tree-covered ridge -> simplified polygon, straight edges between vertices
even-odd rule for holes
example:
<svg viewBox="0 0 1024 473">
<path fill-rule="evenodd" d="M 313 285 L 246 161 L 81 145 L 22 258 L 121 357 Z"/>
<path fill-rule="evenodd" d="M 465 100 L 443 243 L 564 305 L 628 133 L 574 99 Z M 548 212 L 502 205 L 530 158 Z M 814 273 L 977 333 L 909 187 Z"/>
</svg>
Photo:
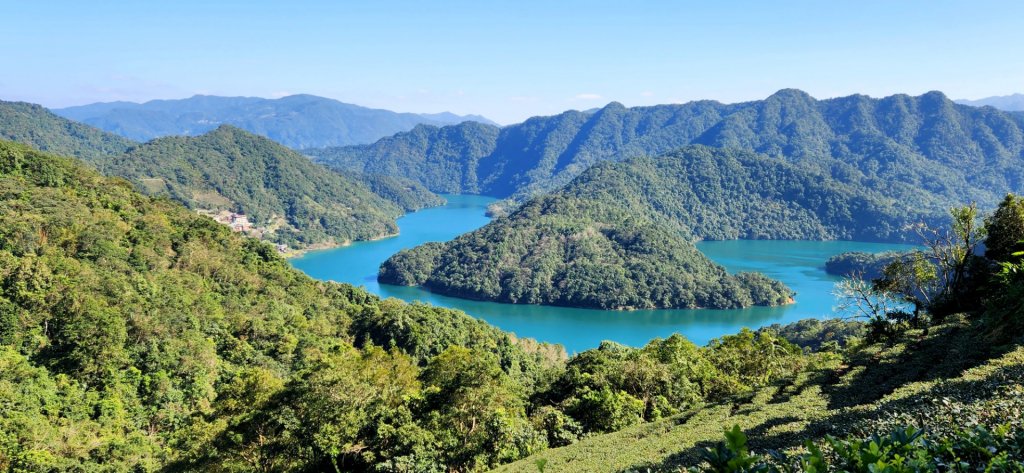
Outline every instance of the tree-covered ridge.
<svg viewBox="0 0 1024 473">
<path fill-rule="evenodd" d="M 21 102 L 10 102 L 0 101 L 0 138 L 25 144 L 41 150 L 63 155 L 74 156 L 90 161 L 95 161 L 114 155 L 122 154 L 137 143 L 114 134 L 105 132 L 95 128 L 65 119 L 51 113 L 40 105 Z"/>
<path fill-rule="evenodd" d="M 420 125 L 407 132 L 384 138 L 373 144 L 345 147 L 304 150 L 316 161 L 334 169 L 392 176 L 402 176 L 421 183 L 432 191 L 442 193 L 473 194 L 486 194 L 478 175 L 479 161 L 494 150 L 500 131 L 498 127 L 472 122 L 440 128 L 426 125 Z"/>
<path fill-rule="evenodd" d="M 337 243 L 374 238 L 398 232 L 394 221 L 403 211 L 396 205 L 376 195 L 362 182 L 324 169 L 295 152 L 272 141 L 229 126 L 224 126 L 199 137 L 170 137 L 157 139 L 134 148 L 125 155 L 111 158 L 99 167 L 104 173 L 128 178 L 146 193 L 168 196 L 194 209 L 227 210 L 246 214 L 253 225 L 274 228 L 268 239 L 303 246 L 319 243 Z"/>
<path fill-rule="evenodd" d="M 443 205 L 446 203 L 445 199 L 428 190 L 421 183 L 406 178 L 377 174 L 362 174 L 354 173 L 350 175 L 363 183 L 375 194 L 389 201 L 394 203 L 407 212 L 417 211 L 425 208 Z"/>
<path fill-rule="evenodd" d="M 883 189 L 894 198 L 911 201 L 926 193 L 950 206 L 967 201 L 994 202 L 1006 192 L 1024 191 L 1024 123 L 1019 114 L 955 104 L 938 91 L 915 97 L 896 95 L 879 99 L 859 95 L 818 101 L 798 90 L 783 90 L 763 100 L 729 105 L 710 101 L 632 108 L 613 103 L 593 113 L 567 112 L 556 116 L 531 118 L 523 123 L 502 128 L 455 126 L 396 135 L 371 145 L 311 151 L 320 162 L 341 168 L 402 175 L 420 181 L 433 191 L 453 192 L 445 183 L 458 182 L 463 192 L 520 198 L 559 187 L 598 161 L 628 159 L 636 156 L 661 154 L 689 144 L 746 149 L 818 169 L 838 181 L 869 188 Z"/>
<path fill-rule="evenodd" d="M 533 443 L 503 445 L 501 453 L 486 448 L 508 435 L 528 435 L 525 401 L 545 372 L 558 367 L 564 351 L 514 338 L 460 312 L 377 298 L 351 286 L 314 281 L 292 268 L 267 245 L 243 237 L 166 199 L 142 196 L 125 179 L 105 178 L 70 159 L 44 154 L 13 143 L 0 142 L 0 433 L 0 468 L 21 471 L 154 471 L 167 468 L 184 471 L 323 470 L 337 463 L 347 470 L 367 470 L 373 465 L 417 465 L 442 470 L 446 464 L 466 470 L 528 453 Z M 493 426 L 485 430 L 461 429 L 469 421 Z"/>
<path fill-rule="evenodd" d="M 907 237 L 907 222 L 938 220 L 939 211 L 929 212 L 871 191 L 834 181 L 822 173 L 748 152 L 693 146 L 668 155 L 595 165 L 557 193 L 532 199 L 506 217 L 448 243 L 432 243 L 398 253 L 382 265 L 379 278 L 384 283 L 423 286 L 435 292 L 462 297 L 508 302 L 604 308 L 737 307 L 780 304 L 788 299 L 788 290 L 757 275 L 730 276 L 700 253 L 690 241 L 694 239 L 834 239 L 899 240 Z"/>
<path fill-rule="evenodd" d="M 419 124 L 447 125 L 470 121 L 494 124 L 485 118 L 473 115 L 461 116 L 449 113 L 425 114 L 401 113 L 358 106 L 322 97 L 301 94 L 274 99 L 251 97 L 226 97 L 197 95 L 186 99 L 166 100 L 155 100 L 144 103 L 121 102 L 99 103 L 53 110 L 57 114 L 134 140 L 145 141 L 165 136 L 180 135 L 192 136 L 206 133 L 223 124 L 231 125 L 268 138 L 296 149 L 369 143 L 390 135 L 411 129 Z"/>
<path fill-rule="evenodd" d="M 576 198 L 618 203 L 628 207 L 631 212 L 644 214 L 678 227 L 680 231 L 697 239 L 774 239 L 898 241 L 915 238 L 907 224 L 940 221 L 945 210 L 939 202 L 923 192 L 911 203 L 873 189 L 840 182 L 819 171 L 749 152 L 700 146 L 691 146 L 655 158 L 641 157 L 618 163 L 603 163 L 588 170 L 557 193 Z"/>
</svg>

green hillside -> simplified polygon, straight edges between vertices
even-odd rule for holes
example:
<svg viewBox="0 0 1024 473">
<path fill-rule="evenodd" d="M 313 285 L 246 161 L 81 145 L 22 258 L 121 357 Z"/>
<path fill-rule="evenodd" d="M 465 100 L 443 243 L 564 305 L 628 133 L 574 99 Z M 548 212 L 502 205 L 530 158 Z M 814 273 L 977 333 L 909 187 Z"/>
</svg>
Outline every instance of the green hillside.
<svg viewBox="0 0 1024 473">
<path fill-rule="evenodd" d="M 1024 215 L 1017 211 L 1024 199 L 1010 194 L 999 205 L 996 211 L 983 219 L 972 205 L 951 210 L 951 225 L 927 230 L 944 236 L 905 258 L 895 260 L 882 271 L 883 277 L 865 284 L 850 278 L 838 286 L 841 303 L 852 302 L 864 325 L 838 320 L 800 323 L 758 331 L 783 337 L 815 354 L 779 382 L 768 382 L 721 402 L 706 402 L 666 419 L 579 440 L 503 467 L 497 471 L 578 471 L 611 472 L 644 471 L 769 472 L 876 471 L 1020 471 L 1024 466 L 1024 320 L 1024 252 L 1014 251 L 1024 239 Z M 889 299 L 916 306 L 912 315 L 897 305 L 885 310 L 877 302 Z M 978 253 L 982 243 L 992 250 L 984 256 Z M 765 352 L 741 358 L 754 361 Z M 633 389 L 650 384 L 635 383 Z M 579 357 L 569 360 L 571 368 Z"/>
<path fill-rule="evenodd" d="M 594 166 L 558 192 L 530 200 L 511 214 L 447 243 L 432 243 L 398 253 L 381 265 L 379 281 L 390 284 L 421 285 L 440 294 L 505 302 L 604 308 L 650 308 L 701 307 L 728 308 L 785 303 L 790 291 L 762 276 L 747 274 L 731 276 L 700 253 L 692 243 L 692 239 L 833 239 L 898 240 L 908 238 L 907 223 L 940 220 L 938 204 L 922 209 L 866 189 L 836 182 L 820 173 L 751 153 L 696 146 L 656 158 L 642 158 Z"/>
<path fill-rule="evenodd" d="M 301 155 L 272 141 L 229 126 L 223 126 L 202 136 L 160 138 L 134 148 L 124 155 L 112 158 L 101 168 L 106 174 L 126 177 L 147 193 L 168 196 L 193 209 L 229 210 L 246 214 L 255 226 L 278 227 L 268 239 L 303 246 L 319 243 L 338 243 L 375 238 L 398 232 L 394 221 L 403 209 L 371 192 L 367 186 L 358 180 L 324 170 Z"/>
<path fill-rule="evenodd" d="M 587 438 L 569 446 L 547 450 L 495 470 L 499 472 L 534 472 L 538 461 L 545 462 L 544 473 L 580 472 L 613 473 L 636 471 L 677 472 L 702 465 L 706 458 L 705 450 L 724 440 L 723 432 L 737 424 L 750 438 L 749 448 L 764 455 L 771 451 L 801 451 L 805 441 L 823 439 L 826 435 L 864 437 L 873 432 L 883 434 L 908 425 L 926 429 L 940 438 L 963 427 L 1009 425 L 1011 438 L 1021 435 L 1020 414 L 1024 406 L 1024 348 L 1017 344 L 997 346 L 976 343 L 979 337 L 988 338 L 984 328 L 975 323 L 956 321 L 923 331 L 911 331 L 887 343 L 867 344 L 841 356 L 824 359 L 801 374 L 743 396 L 685 411 L 662 420 L 630 427 L 617 432 Z M 1016 460 L 1019 469 L 1024 457 L 1019 451 L 1007 450 L 1008 457 Z M 983 464 L 973 463 L 963 471 L 983 468 Z M 804 467 L 792 471 L 810 471 Z"/>
<path fill-rule="evenodd" d="M 406 178 L 376 174 L 360 174 L 354 173 L 350 176 L 363 183 L 375 194 L 397 205 L 405 211 L 410 212 L 445 204 L 445 199 L 431 192 L 418 182 Z"/>
<path fill-rule="evenodd" d="M 51 113 L 40 105 L 18 102 L 10 102 L 0 101 L 0 139 L 8 140 L 26 144 L 40 150 L 76 157 L 92 162 L 98 162 L 109 156 L 122 154 L 137 143 L 114 134 L 108 133 L 89 126 L 65 119 Z"/>
<path fill-rule="evenodd" d="M 564 350 L 517 339 L 459 312 L 380 299 L 352 286 L 314 281 L 293 269 L 267 245 L 243 237 L 166 199 L 154 199 L 135 192 L 126 180 L 101 176 L 70 159 L 44 154 L 6 141 L 0 146 L 0 471 L 186 471 L 321 470 L 336 462 L 352 471 L 385 464 L 468 465 L 520 456 L 511 444 L 506 452 L 486 453 L 480 443 L 499 441 L 498 433 L 460 430 L 472 415 L 518 429 L 525 423 L 525 399 L 546 370 L 559 366 Z"/>
</svg>

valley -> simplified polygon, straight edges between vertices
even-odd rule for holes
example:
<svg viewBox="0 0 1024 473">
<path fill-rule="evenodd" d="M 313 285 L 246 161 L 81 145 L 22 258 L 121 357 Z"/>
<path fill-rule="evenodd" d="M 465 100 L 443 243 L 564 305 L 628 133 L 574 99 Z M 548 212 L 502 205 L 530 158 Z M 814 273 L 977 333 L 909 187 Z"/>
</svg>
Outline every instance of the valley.
<svg viewBox="0 0 1024 473">
<path fill-rule="evenodd" d="M 824 264 L 831 256 L 850 251 L 879 252 L 914 248 L 905 244 L 834 241 L 782 241 L 760 240 L 709 241 L 696 243 L 698 249 L 731 272 L 757 271 L 784 283 L 796 292 L 795 303 L 781 306 L 723 310 L 636 310 L 627 312 L 534 305 L 503 304 L 448 297 L 418 288 L 377 283 L 377 271 L 380 264 L 398 251 L 428 242 L 444 242 L 482 226 L 491 220 L 484 214 L 494 198 L 472 196 L 444 195 L 449 204 L 408 214 L 398 219 L 399 236 L 372 242 L 358 242 L 346 247 L 311 252 L 289 260 L 292 265 L 314 278 L 351 284 L 383 297 L 393 297 L 410 302 L 417 301 L 464 311 L 506 331 L 545 342 L 561 344 L 572 354 L 596 347 L 603 341 L 608 340 L 631 346 L 641 346 L 651 339 L 679 333 L 700 345 L 722 335 L 736 332 L 745 327 L 757 328 L 777 323 L 784 324 L 807 318 L 832 316 L 836 300 L 832 294 L 834 283 L 839 279 L 824 272 Z"/>
<path fill-rule="evenodd" d="M 5 4 L 0 77 L 0 473 L 919 473 L 1024 472 L 1024 97 L 1021 93 L 1024 3 L 1008 1 L 742 2 L 373 2 L 178 1 L 174 2 L 11 2 Z"/>
</svg>

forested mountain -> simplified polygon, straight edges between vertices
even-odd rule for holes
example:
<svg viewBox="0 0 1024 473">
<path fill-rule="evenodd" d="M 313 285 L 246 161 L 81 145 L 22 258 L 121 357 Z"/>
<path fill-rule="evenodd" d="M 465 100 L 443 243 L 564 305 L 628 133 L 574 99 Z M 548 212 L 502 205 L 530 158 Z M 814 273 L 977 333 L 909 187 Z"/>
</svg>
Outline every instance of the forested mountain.
<svg viewBox="0 0 1024 473">
<path fill-rule="evenodd" d="M 446 112 L 434 114 L 399 113 L 349 104 L 326 98 L 309 95 L 294 95 L 276 99 L 267 99 L 251 97 L 226 97 L 198 95 L 190 98 L 175 100 L 156 100 L 139 104 L 128 102 L 99 103 L 53 110 L 59 115 L 97 127 L 137 141 L 144 141 L 170 135 L 200 135 L 225 123 L 271 139 L 295 149 L 368 143 L 398 132 L 409 130 L 419 124 L 445 125 L 471 121 L 494 123 L 480 116 L 460 116 Z"/>
<path fill-rule="evenodd" d="M 878 99 L 860 95 L 817 101 L 802 91 L 786 89 L 763 100 L 729 105 L 708 101 L 628 109 L 615 102 L 593 113 L 570 111 L 553 117 L 539 117 L 499 129 L 471 123 L 438 128 L 424 126 L 368 145 L 307 151 L 320 162 L 339 168 L 400 175 L 420 181 L 433 191 L 455 191 L 521 198 L 563 185 L 594 163 L 668 152 L 690 143 L 755 151 L 822 171 L 839 181 L 901 192 L 922 189 L 951 205 L 965 201 L 994 202 L 1006 192 L 1024 190 L 1024 115 L 955 104 L 938 91 L 915 97 L 899 95 Z"/>
<path fill-rule="evenodd" d="M 1017 93 L 1009 95 L 988 97 L 975 100 L 968 100 L 964 99 L 955 101 L 960 104 L 979 107 L 984 106 L 991 106 L 998 109 L 1006 111 L 1024 111 L 1024 94 Z"/>
<path fill-rule="evenodd" d="M 42 150 L 92 161 L 123 153 L 136 144 L 130 140 L 55 115 L 40 105 L 18 102 L 10 102 L 0 101 L 0 138 L 26 144 Z"/>
<path fill-rule="evenodd" d="M 382 265 L 379 280 L 389 284 L 420 285 L 442 294 L 507 302 L 604 308 L 733 307 L 784 302 L 790 294 L 778 284 L 751 275 L 727 276 L 724 270 L 705 258 L 692 243 L 692 239 L 816 239 L 900 240 L 908 237 L 906 222 L 938 221 L 943 211 L 940 203 L 927 201 L 927 195 L 910 202 L 886 196 L 879 192 L 834 181 L 823 173 L 754 153 L 693 145 L 668 155 L 595 165 L 556 193 L 534 198 L 507 216 L 447 243 L 431 243 L 396 254 Z"/>
<path fill-rule="evenodd" d="M 196 137 L 165 137 L 137 146 L 125 154 L 102 162 L 98 166 L 105 174 L 125 177 L 138 185 L 144 192 L 155 195 L 166 195 L 194 209 L 223 210 L 244 213 L 254 225 L 271 228 L 274 234 L 266 236 L 272 240 L 306 245 L 318 243 L 343 243 L 348 241 L 372 239 L 397 232 L 395 220 L 403 211 L 398 206 L 373 193 L 363 182 L 324 169 L 303 156 L 270 140 L 224 124 L 213 131 Z"/>
<path fill-rule="evenodd" d="M 145 192 L 164 194 L 194 209 L 225 210 L 242 213 L 253 219 L 260 229 L 255 235 L 303 247 L 311 244 L 373 238 L 398 231 L 394 221 L 400 213 L 442 204 L 443 200 L 416 182 L 399 177 L 357 173 L 331 172 L 288 149 L 271 141 L 226 125 L 199 137 L 169 137 L 142 144 L 58 116 L 40 106 L 26 103 L 0 102 L 0 136 L 42 149 L 79 157 L 106 174 L 128 178 Z"/>
<path fill-rule="evenodd" d="M 145 197 L 121 178 L 105 178 L 70 159 L 45 154 L 8 142 L 0 142 L 0 433 L 0 469 L 20 471 L 184 471 L 325 470 L 338 463 L 345 471 L 368 470 L 373 466 L 476 469 L 527 454 L 537 441 L 505 442 L 503 435 L 537 438 L 525 417 L 524 404 L 545 371 L 559 368 L 564 350 L 517 339 L 460 312 L 380 299 L 352 286 L 314 281 L 292 268 L 269 245 L 242 237 L 170 200 Z M 466 428 L 477 420 L 502 426 L 501 430 Z"/>
<path fill-rule="evenodd" d="M 430 191 L 420 183 L 407 178 L 378 174 L 366 174 L 352 173 L 351 176 L 365 184 L 373 193 L 397 205 L 407 212 L 411 212 L 425 208 L 443 205 L 446 203 L 445 199 Z"/>
</svg>

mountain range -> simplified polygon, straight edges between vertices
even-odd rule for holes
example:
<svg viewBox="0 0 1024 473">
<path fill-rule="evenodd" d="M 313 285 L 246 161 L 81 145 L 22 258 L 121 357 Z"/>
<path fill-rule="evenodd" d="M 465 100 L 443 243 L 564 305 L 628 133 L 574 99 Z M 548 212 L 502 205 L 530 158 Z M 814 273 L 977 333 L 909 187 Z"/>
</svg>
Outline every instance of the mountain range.
<svg viewBox="0 0 1024 473">
<path fill-rule="evenodd" d="M 13 471 L 943 471 L 951 466 L 985 471 L 1022 471 L 1024 442 L 1024 261 L 960 253 L 969 259 L 968 296 L 953 314 L 942 304 L 909 323 L 903 312 L 873 316 L 869 324 L 838 319 L 772 326 L 714 338 L 706 347 L 689 342 L 680 334 L 632 348 L 612 342 L 567 357 L 563 349 L 506 333 L 455 310 L 382 298 L 345 284 L 313 280 L 292 267 L 268 244 L 240 236 L 163 195 L 207 205 L 214 190 L 221 197 L 304 210 L 296 216 L 332 218 L 347 209 L 323 208 L 317 198 L 338 191 L 402 192 L 413 177 L 459 175 L 453 186 L 490 190 L 513 162 L 515 145 L 505 149 L 510 160 L 458 167 L 439 159 L 430 174 L 411 168 L 409 176 L 375 184 L 372 165 L 344 175 L 363 182 L 336 181 L 296 152 L 233 126 L 219 126 L 199 137 L 169 137 L 141 144 L 58 117 L 35 105 L 0 102 L 0 135 L 88 159 L 89 164 L 0 139 L 0 469 Z M 686 144 L 658 157 L 579 156 L 522 179 L 537 185 L 510 190 L 509 196 L 527 196 L 561 178 L 570 183 L 554 194 L 532 197 L 509 216 L 438 249 L 478 260 L 508 258 L 522 248 L 556 258 L 518 269 L 550 271 L 551 262 L 571 261 L 566 272 L 594 293 L 615 297 L 623 281 L 670 289 L 690 274 L 663 273 L 661 269 L 693 271 L 715 290 L 700 295 L 770 303 L 789 293 L 779 285 L 756 275 L 729 276 L 703 264 L 685 236 L 747 239 L 780 234 L 803 238 L 856 237 L 899 230 L 898 222 L 920 217 L 964 190 L 940 186 L 957 181 L 956 174 L 980 192 L 1019 182 L 1019 120 L 982 108 L 979 116 L 933 97 L 901 101 L 906 118 L 881 128 L 904 130 L 880 142 L 877 136 L 813 134 L 816 106 L 789 115 L 772 106 L 756 107 L 716 134 L 725 142 L 759 150 Z M 1024 222 L 1021 212 L 1008 212 L 984 223 L 989 241 L 1020 241 Z M 482 140 L 463 142 L 463 147 L 434 147 L 426 155 L 470 157 L 492 131 L 497 142 L 506 130 L 480 125 Z M 615 129 L 595 122 L 578 150 L 599 150 L 597 137 L 612 137 Z M 544 285 L 508 282 L 518 295 Z M 535 143 L 534 153 L 562 145 L 553 139 Z M 472 127 L 441 127 L 453 139 Z M 820 148 L 857 151 L 822 158 Z M 940 187 L 916 189 L 909 183 L 935 180 Z M 780 114 L 789 125 L 779 128 L 771 118 Z M 564 169 L 595 160 L 581 172 Z M 96 167 L 133 179 L 98 174 Z M 653 131 L 639 124 L 619 128 Z"/>
<path fill-rule="evenodd" d="M 213 215 L 226 212 L 240 213 L 247 217 L 243 226 L 262 238 L 300 248 L 316 245 L 344 244 L 351 241 L 372 239 L 397 232 L 395 219 L 404 212 L 440 204 L 444 201 L 417 183 L 398 177 L 329 171 L 294 151 L 271 140 L 228 125 L 222 125 L 202 135 L 166 137 L 140 143 L 60 117 L 37 105 L 15 102 L 0 102 L 0 138 L 24 143 L 46 151 L 76 156 L 108 175 L 129 179 L 143 193 L 171 197 L 192 209 Z"/>
<path fill-rule="evenodd" d="M 1024 115 L 956 104 L 938 91 L 916 97 L 896 95 L 879 99 L 859 95 L 818 101 L 800 90 L 784 89 L 762 100 L 733 104 L 710 101 L 628 108 L 614 102 L 593 113 L 570 111 L 555 116 L 531 118 L 522 123 L 499 128 L 474 122 L 442 127 L 423 125 L 370 144 L 305 151 L 319 162 L 335 168 L 409 177 L 436 192 L 476 193 L 519 200 L 560 187 L 597 162 L 666 153 L 692 143 L 751 151 L 824 172 L 838 181 L 886 190 L 894 198 L 925 191 L 951 204 L 970 201 L 997 202 L 1006 192 L 1024 189 Z"/>
<path fill-rule="evenodd" d="M 52 110 L 57 114 L 137 141 L 144 141 L 170 135 L 199 135 L 224 124 L 232 125 L 296 149 L 369 143 L 386 136 L 411 129 L 419 124 L 446 125 L 470 121 L 495 124 L 486 118 L 475 115 L 460 116 L 447 112 L 431 114 L 400 113 L 363 107 L 313 95 L 292 95 L 277 99 L 197 95 L 186 99 L 148 101 L 144 103 L 122 102 L 97 103 Z"/>
</svg>

